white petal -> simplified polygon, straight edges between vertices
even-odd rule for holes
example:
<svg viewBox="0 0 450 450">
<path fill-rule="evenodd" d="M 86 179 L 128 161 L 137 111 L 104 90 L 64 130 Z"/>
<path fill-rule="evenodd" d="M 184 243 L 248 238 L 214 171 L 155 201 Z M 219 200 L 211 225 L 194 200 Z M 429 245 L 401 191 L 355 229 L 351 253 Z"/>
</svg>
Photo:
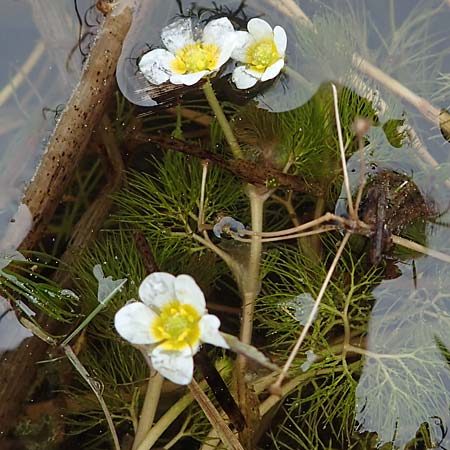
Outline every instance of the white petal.
<svg viewBox="0 0 450 450">
<path fill-rule="evenodd" d="M 284 59 L 280 59 L 266 69 L 261 78 L 261 81 L 266 81 L 276 77 L 284 66 Z"/>
<path fill-rule="evenodd" d="M 236 40 L 232 54 L 232 58 L 240 62 L 246 62 L 247 51 L 250 46 L 256 42 L 254 38 L 246 31 L 236 31 L 235 34 L 235 38 Z"/>
<path fill-rule="evenodd" d="M 171 73 L 170 67 L 174 57 L 171 53 L 163 49 L 155 49 L 143 55 L 139 63 L 139 68 L 140 70 L 148 81 L 153 84 L 158 85 L 168 81 Z"/>
<path fill-rule="evenodd" d="M 217 20 L 213 20 L 206 25 L 203 31 L 203 36 L 202 41 L 207 44 L 215 44 L 221 46 L 225 37 L 228 35 L 234 35 L 234 28 L 232 24 L 228 18 L 223 17 Z"/>
<path fill-rule="evenodd" d="M 170 78 L 170 83 L 179 85 L 181 84 L 190 86 L 195 84 L 208 73 L 211 73 L 211 71 L 206 70 L 198 72 L 185 74 L 173 74 Z"/>
<path fill-rule="evenodd" d="M 219 46 L 220 48 L 220 54 L 216 66 L 213 70 L 217 70 L 230 59 L 233 51 L 236 44 L 236 33 L 232 32 L 234 33 L 229 33 L 224 35 Z"/>
<path fill-rule="evenodd" d="M 182 48 L 186 45 L 194 42 L 192 27 L 192 23 L 190 19 L 180 18 L 162 29 L 161 35 L 161 39 L 166 48 L 171 52 L 175 54 L 178 49 Z"/>
<path fill-rule="evenodd" d="M 287 36 L 285 31 L 282 27 L 278 26 L 275 26 L 273 33 L 274 33 L 274 41 L 278 52 L 280 56 L 284 56 L 285 54 L 286 49 L 287 45 Z"/>
<path fill-rule="evenodd" d="M 272 27 L 265 21 L 259 18 L 253 18 L 247 23 L 247 28 L 250 34 L 257 40 L 269 38 L 272 38 L 273 34 Z"/>
<path fill-rule="evenodd" d="M 187 275 L 179 275 L 175 281 L 175 285 L 176 297 L 180 302 L 185 304 L 189 304 L 195 308 L 201 316 L 205 313 L 206 304 L 204 295 L 202 291 L 195 281 L 191 276 Z"/>
<path fill-rule="evenodd" d="M 177 352 L 164 351 L 161 346 L 157 346 L 149 355 L 154 369 L 158 371 L 162 376 L 177 384 L 186 385 L 191 382 L 193 375 L 193 359 L 192 352 L 190 348 Z"/>
<path fill-rule="evenodd" d="M 115 327 L 117 331 L 123 338 L 131 343 L 143 345 L 158 342 L 151 335 L 150 329 L 152 321 L 158 316 L 147 306 L 140 302 L 134 302 L 126 305 L 117 312 L 115 316 Z"/>
<path fill-rule="evenodd" d="M 219 331 L 220 324 L 220 320 L 214 315 L 206 314 L 201 319 L 199 323 L 200 331 L 200 338 L 203 342 L 217 346 L 225 348 L 230 348 L 222 336 Z"/>
<path fill-rule="evenodd" d="M 233 72 L 232 76 L 232 80 L 235 84 L 238 89 L 248 89 L 252 87 L 257 83 L 258 79 L 247 72 L 245 66 L 238 66 Z"/>
<path fill-rule="evenodd" d="M 176 299 L 174 286 L 175 278 L 174 276 L 168 273 L 160 272 L 156 272 L 149 275 L 144 279 L 139 288 L 139 297 L 146 305 L 161 308 L 166 303 Z"/>
</svg>

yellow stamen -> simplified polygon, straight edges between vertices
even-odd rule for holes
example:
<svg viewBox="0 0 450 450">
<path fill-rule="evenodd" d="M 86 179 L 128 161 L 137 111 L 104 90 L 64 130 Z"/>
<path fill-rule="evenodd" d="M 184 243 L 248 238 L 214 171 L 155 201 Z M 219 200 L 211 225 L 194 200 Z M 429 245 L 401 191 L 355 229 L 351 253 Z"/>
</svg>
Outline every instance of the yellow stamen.
<svg viewBox="0 0 450 450">
<path fill-rule="evenodd" d="M 153 336 L 160 344 L 164 350 L 173 351 L 177 351 L 189 347 L 193 347 L 199 342 L 200 334 L 199 321 L 201 317 L 194 307 L 190 305 L 181 303 L 176 299 L 163 307 L 159 316 L 152 322 L 150 331 Z"/>
<path fill-rule="evenodd" d="M 211 71 L 215 69 L 218 61 L 220 51 L 218 46 L 214 44 L 206 44 L 199 42 L 193 44 L 189 44 L 177 51 L 176 56 L 172 63 L 172 69 L 175 73 L 182 74 L 194 73 L 205 70 Z"/>
<path fill-rule="evenodd" d="M 267 68 L 273 64 L 281 58 L 276 47 L 275 43 L 273 39 L 269 38 L 270 39 L 263 39 L 257 42 L 248 48 L 246 58 L 247 62 L 251 69 L 260 72 L 264 72 Z"/>
</svg>

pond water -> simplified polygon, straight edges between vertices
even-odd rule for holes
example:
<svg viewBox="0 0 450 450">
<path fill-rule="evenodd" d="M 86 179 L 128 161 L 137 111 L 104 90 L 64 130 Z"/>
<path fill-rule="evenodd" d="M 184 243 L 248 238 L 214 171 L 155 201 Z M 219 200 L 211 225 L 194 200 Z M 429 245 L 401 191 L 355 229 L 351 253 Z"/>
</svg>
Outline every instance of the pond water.
<svg viewBox="0 0 450 450">
<path fill-rule="evenodd" d="M 205 293 L 209 309 L 220 317 L 223 330 L 238 336 L 240 297 L 256 299 L 254 344 L 282 367 L 312 308 L 344 234 L 352 234 L 290 373 L 282 399 L 271 404 L 267 391 L 276 376 L 252 364 L 244 366 L 253 390 L 237 402 L 259 443 L 239 439 L 256 448 L 450 448 L 450 287 L 447 274 L 450 262 L 450 113 L 450 2 L 446 0 L 311 0 L 183 1 L 123 1 L 119 8 L 132 7 L 134 16 L 116 67 L 117 91 L 108 101 L 108 112 L 87 145 L 89 150 L 35 254 L 16 251 L 34 221 L 23 198 L 46 150 L 46 145 L 82 74 L 83 60 L 108 2 L 60 0 L 4 0 L 0 22 L 0 51 L 5 62 L 0 69 L 0 278 L 0 382 L 13 383 L 6 372 L 14 369 L 14 356 L 40 337 L 54 344 L 48 355 L 42 352 L 35 385 L 13 410 L 0 410 L 0 449 L 114 448 L 103 405 L 109 408 L 122 450 L 151 448 L 131 443 L 138 425 L 148 371 L 141 354 L 121 340 L 113 328 L 114 313 L 130 299 L 138 298 L 138 287 L 148 269 L 148 253 L 164 272 L 192 274 Z M 142 55 L 162 46 L 161 29 L 181 17 L 189 18 L 199 35 L 209 21 L 228 16 L 235 29 L 244 30 L 249 19 L 258 17 L 287 31 L 285 66 L 279 77 L 240 91 L 231 80 L 237 63 L 228 60 L 211 82 L 246 161 L 231 155 L 232 144 L 202 82 L 190 86 L 152 85 L 138 68 Z M 158 448 L 206 448 L 205 441 L 219 439 L 198 406 L 189 402 L 152 442 Z M 327 212 L 336 214 L 322 240 L 308 235 L 292 240 L 277 231 L 319 218 Z M 336 84 L 349 184 L 343 183 L 331 82 Z M 155 419 L 163 417 L 186 393 L 166 382 Z M 353 221 L 348 193 L 363 197 L 356 211 L 371 230 Z M 82 227 L 102 232 L 81 251 L 79 218 Z M 55 271 L 59 257 L 67 264 L 65 282 Z M 270 231 L 262 248 L 250 231 Z M 47 336 L 47 315 L 63 325 Z M 86 209 L 102 222 L 83 222 Z M 360 117 L 367 119 L 362 134 L 355 128 Z M 201 211 L 201 186 L 206 186 L 205 209 Z M 70 261 L 63 249 L 74 242 Z M 223 371 L 227 386 L 232 386 L 230 371 Z M 227 234 L 223 223 L 240 225 Z M 210 160 L 208 176 L 203 170 L 202 160 Z M 266 209 L 258 221 L 257 202 Z M 259 409 L 261 417 L 254 418 L 250 410 Z M 0 390 L 8 402 L 7 389 Z M 224 359 L 219 364 L 236 364 Z"/>
</svg>

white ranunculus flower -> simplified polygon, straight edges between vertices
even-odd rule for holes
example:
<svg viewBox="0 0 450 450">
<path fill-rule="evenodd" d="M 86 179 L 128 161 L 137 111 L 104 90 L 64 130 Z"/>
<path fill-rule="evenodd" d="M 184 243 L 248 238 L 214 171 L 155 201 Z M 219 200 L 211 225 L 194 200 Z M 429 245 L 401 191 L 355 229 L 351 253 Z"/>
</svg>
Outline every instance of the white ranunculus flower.
<svg viewBox="0 0 450 450">
<path fill-rule="evenodd" d="M 231 56 L 236 40 L 236 33 L 229 19 L 225 17 L 210 21 L 204 28 L 200 39 L 195 38 L 191 19 L 183 18 L 177 20 L 164 28 L 161 34 L 161 39 L 166 49 L 156 49 L 144 54 L 139 62 L 139 69 L 150 83 L 158 85 L 168 81 L 177 85 L 193 85 L 206 75 L 216 72 Z"/>
<path fill-rule="evenodd" d="M 130 343 L 140 345 L 147 345 L 150 358 L 154 369 L 166 378 L 175 383 L 185 385 L 191 382 L 193 374 L 193 356 L 198 350 L 201 343 L 208 343 L 225 348 L 229 348 L 219 331 L 220 321 L 215 315 L 207 314 L 205 299 L 202 291 L 190 275 L 180 275 L 176 277 L 168 273 L 156 272 L 146 277 L 139 288 L 139 296 L 142 301 L 129 303 L 120 309 L 115 316 L 115 327 L 119 334 Z"/>
<path fill-rule="evenodd" d="M 285 53 L 287 45 L 287 36 L 285 30 L 281 27 L 276 25 L 274 29 L 265 21 L 258 18 L 253 18 L 248 22 L 247 27 L 248 31 L 236 31 L 237 42 L 232 53 L 232 58 L 245 64 L 238 66 L 233 72 L 232 79 L 238 89 L 248 89 L 252 87 L 259 81 L 266 81 L 276 77 L 284 66 Z"/>
</svg>

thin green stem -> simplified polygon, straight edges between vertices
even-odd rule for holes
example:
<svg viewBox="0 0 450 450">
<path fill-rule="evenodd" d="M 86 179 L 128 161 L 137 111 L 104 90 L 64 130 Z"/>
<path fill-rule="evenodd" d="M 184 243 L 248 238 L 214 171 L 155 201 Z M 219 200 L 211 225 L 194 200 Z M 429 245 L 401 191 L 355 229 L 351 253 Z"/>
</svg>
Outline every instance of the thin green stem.
<svg viewBox="0 0 450 450">
<path fill-rule="evenodd" d="M 213 88 L 209 80 L 207 80 L 203 86 L 203 90 L 211 108 L 215 114 L 216 118 L 220 125 L 224 134 L 226 140 L 233 154 L 236 159 L 242 159 L 243 157 L 242 151 L 229 123 L 218 100 L 216 96 Z"/>
<path fill-rule="evenodd" d="M 147 385 L 147 389 L 138 424 L 132 448 L 132 450 L 136 450 L 152 427 L 157 407 L 158 406 L 161 389 L 163 382 L 163 377 L 151 367 L 150 372 L 150 377 Z"/>
<path fill-rule="evenodd" d="M 144 438 L 141 443 L 136 450 L 149 450 L 155 443 L 164 432 L 182 413 L 194 400 L 194 399 L 191 393 L 185 395 L 167 410 L 165 414 L 157 421 Z M 200 385 L 202 388 L 207 384 L 202 382 Z"/>
<path fill-rule="evenodd" d="M 212 243 L 210 239 L 207 239 L 197 234 L 194 233 L 190 235 L 193 239 L 202 244 L 202 245 L 215 253 L 226 263 L 237 279 L 241 268 L 238 262 L 230 255 Z"/>
<path fill-rule="evenodd" d="M 240 336 L 241 341 L 245 344 L 251 344 L 253 327 L 255 301 L 260 289 L 260 267 L 262 251 L 262 237 L 254 234 L 251 238 L 249 257 L 249 261 L 245 271 L 236 278 L 243 301 L 242 310 Z M 252 230 L 257 233 L 261 233 L 263 229 L 263 221 L 264 203 L 270 193 L 267 190 L 261 191 L 261 188 L 251 185 L 247 185 L 247 194 L 250 201 Z M 248 417 L 251 413 L 248 407 L 248 401 L 250 393 L 246 380 L 245 375 L 247 371 L 247 361 L 246 357 L 242 355 L 238 355 L 236 362 L 236 392 L 238 403 L 242 411 L 247 412 L 246 417 L 247 423 L 251 423 L 253 417 Z"/>
<path fill-rule="evenodd" d="M 334 367 L 316 370 L 311 370 L 304 373 L 290 380 L 282 386 L 281 391 L 281 395 L 271 395 L 265 400 L 261 404 L 259 408 L 260 416 L 262 417 L 270 411 L 280 400 L 291 392 L 301 384 L 304 383 L 310 379 L 318 376 L 325 375 L 331 373 L 335 373 L 340 372 L 344 368 Z"/>
<path fill-rule="evenodd" d="M 240 277 L 239 283 L 239 287 L 243 297 L 241 330 L 240 335 L 241 341 L 246 344 L 251 344 L 253 323 L 254 303 L 260 289 L 260 266 L 262 250 L 262 237 L 254 234 L 251 238 L 249 261 L 245 275 Z M 263 211 L 264 203 L 267 198 L 267 191 L 259 192 L 259 188 L 252 185 L 248 185 L 247 192 L 250 201 L 251 213 L 251 220 L 252 232 L 261 233 L 263 229 Z"/>
<path fill-rule="evenodd" d="M 278 395 L 281 390 L 281 384 L 287 374 L 290 367 L 314 320 L 319 308 L 319 306 L 323 297 L 339 260 L 350 237 L 350 233 L 348 231 L 344 236 L 334 258 L 323 283 L 307 321 L 297 341 L 292 350 L 290 355 L 283 368 L 276 382 L 272 385 L 271 389 L 272 393 Z"/>
<path fill-rule="evenodd" d="M 80 332 L 85 328 L 100 311 L 106 307 L 109 302 L 120 290 L 126 282 L 128 280 L 123 280 L 118 286 L 114 288 L 112 292 L 103 300 L 99 304 L 84 320 L 71 334 L 62 341 L 61 346 L 65 346 Z"/>
<path fill-rule="evenodd" d="M 111 415 L 104 399 L 102 395 L 102 388 L 101 383 L 93 378 L 87 371 L 73 351 L 69 345 L 64 345 L 62 347 L 67 357 L 71 363 L 78 372 L 86 382 L 92 390 L 96 397 L 102 409 L 109 427 L 112 437 L 114 444 L 115 450 L 120 450 L 120 444 L 118 438 Z"/>
</svg>

